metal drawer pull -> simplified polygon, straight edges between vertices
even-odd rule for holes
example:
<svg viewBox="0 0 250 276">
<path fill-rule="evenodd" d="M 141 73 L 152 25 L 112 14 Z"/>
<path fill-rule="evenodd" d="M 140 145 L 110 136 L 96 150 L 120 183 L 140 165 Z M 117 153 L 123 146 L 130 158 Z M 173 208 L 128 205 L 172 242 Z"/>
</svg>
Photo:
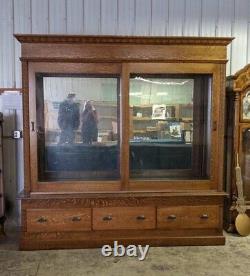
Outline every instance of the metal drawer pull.
<svg viewBox="0 0 250 276">
<path fill-rule="evenodd" d="M 168 219 L 173 220 L 175 220 L 176 219 L 176 215 L 172 215 L 174 214 L 170 215 L 169 214 Z"/>
<path fill-rule="evenodd" d="M 199 217 L 202 219 L 208 219 L 210 217 L 206 214 L 203 214 Z"/>
<path fill-rule="evenodd" d="M 75 222 L 81 221 L 81 217 L 77 216 L 76 216 L 72 218 L 72 221 Z"/>
<path fill-rule="evenodd" d="M 48 222 L 47 221 L 47 219 L 43 217 L 40 217 L 37 221 L 37 222 L 42 223 Z"/>
<path fill-rule="evenodd" d="M 144 215 L 140 215 L 135 218 L 138 220 L 145 220 L 146 219 Z"/>
<path fill-rule="evenodd" d="M 108 215 L 108 216 L 103 217 L 103 221 L 111 221 L 112 220 L 112 216 Z"/>
</svg>

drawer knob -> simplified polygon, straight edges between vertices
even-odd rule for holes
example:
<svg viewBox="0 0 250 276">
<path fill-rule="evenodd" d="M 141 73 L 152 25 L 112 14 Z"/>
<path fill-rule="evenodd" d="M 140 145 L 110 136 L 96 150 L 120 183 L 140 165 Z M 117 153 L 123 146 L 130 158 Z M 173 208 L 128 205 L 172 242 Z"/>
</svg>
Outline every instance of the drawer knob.
<svg viewBox="0 0 250 276">
<path fill-rule="evenodd" d="M 103 221 L 111 221 L 112 220 L 112 216 L 110 215 L 103 217 Z"/>
<path fill-rule="evenodd" d="M 208 219 L 209 218 L 208 214 L 203 214 L 199 217 L 202 219 Z"/>
<path fill-rule="evenodd" d="M 141 221 L 146 219 L 144 215 L 140 215 L 136 217 L 136 219 Z"/>
<path fill-rule="evenodd" d="M 72 221 L 75 222 L 81 221 L 81 217 L 77 216 L 76 216 L 72 218 Z"/>
<path fill-rule="evenodd" d="M 37 222 L 42 223 L 48 222 L 47 221 L 47 219 L 43 217 L 40 217 L 37 221 Z"/>
<path fill-rule="evenodd" d="M 169 215 L 168 218 L 168 219 L 173 220 L 177 219 L 176 218 L 176 215 L 172 214 L 173 215 Z"/>
</svg>

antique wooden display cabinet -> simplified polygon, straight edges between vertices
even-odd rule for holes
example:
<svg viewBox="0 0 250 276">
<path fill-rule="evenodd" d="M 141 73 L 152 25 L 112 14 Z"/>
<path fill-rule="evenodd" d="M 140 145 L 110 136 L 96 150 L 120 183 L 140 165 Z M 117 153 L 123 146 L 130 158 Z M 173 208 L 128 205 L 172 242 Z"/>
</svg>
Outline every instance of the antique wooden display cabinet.
<svg viewBox="0 0 250 276">
<path fill-rule="evenodd" d="M 243 193 L 247 207 L 247 214 L 250 215 L 250 65 L 247 65 L 234 75 L 227 78 L 227 110 L 226 123 L 227 129 L 226 133 L 227 141 L 225 149 L 226 149 L 226 175 L 225 179 L 226 189 L 230 196 L 225 207 L 225 229 L 231 232 L 235 232 L 235 219 L 238 213 L 236 209 L 236 203 L 238 195 L 237 191 L 235 174 L 236 156 L 238 154 L 242 174 L 243 186 Z"/>
<path fill-rule="evenodd" d="M 222 232 L 223 218 L 223 152 L 226 46 L 232 38 L 137 37 L 29 35 L 15 35 L 22 45 L 22 67 L 24 114 L 25 182 L 24 192 L 21 196 L 22 216 L 22 230 L 20 247 L 25 250 L 36 249 L 98 247 L 116 240 L 124 244 L 179 245 L 198 245 L 225 244 Z"/>
</svg>

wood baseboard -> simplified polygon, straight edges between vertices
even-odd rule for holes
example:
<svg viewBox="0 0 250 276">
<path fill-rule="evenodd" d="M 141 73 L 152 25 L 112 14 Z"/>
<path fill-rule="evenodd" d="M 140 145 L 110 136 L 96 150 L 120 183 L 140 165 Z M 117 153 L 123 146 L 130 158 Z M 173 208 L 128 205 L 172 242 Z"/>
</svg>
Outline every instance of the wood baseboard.
<svg viewBox="0 0 250 276">
<path fill-rule="evenodd" d="M 132 237 L 133 236 L 122 237 L 122 238 L 117 235 L 117 237 L 110 238 L 98 237 L 89 239 L 75 240 L 64 239 L 62 240 L 34 240 L 22 238 L 20 241 L 20 250 L 37 250 L 60 249 L 70 249 L 93 248 L 99 248 L 106 244 L 113 245 L 114 241 L 118 241 L 118 243 L 127 246 L 131 244 L 138 245 L 149 245 L 154 247 L 163 246 L 196 246 L 225 245 L 225 237 L 222 235 L 211 235 L 189 236 L 164 236 L 158 237 L 153 234 L 150 236 L 148 235 L 144 237 L 138 238 L 138 236 Z"/>
</svg>

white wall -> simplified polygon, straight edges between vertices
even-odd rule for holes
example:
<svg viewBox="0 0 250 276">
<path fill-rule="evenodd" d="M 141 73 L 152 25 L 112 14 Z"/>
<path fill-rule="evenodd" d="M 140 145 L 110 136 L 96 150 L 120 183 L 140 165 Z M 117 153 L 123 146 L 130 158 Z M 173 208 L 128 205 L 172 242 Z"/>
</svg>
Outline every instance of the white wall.
<svg viewBox="0 0 250 276">
<path fill-rule="evenodd" d="M 244 0 L 0 0 L 0 87 L 21 87 L 20 64 L 19 60 L 20 52 L 20 45 L 13 37 L 13 33 L 39 33 L 90 34 L 139 35 L 156 35 L 163 36 L 167 35 L 190 36 L 232 36 L 236 38 L 231 47 L 229 47 L 228 54 L 230 61 L 227 68 L 227 75 L 234 73 L 250 61 L 250 0 Z"/>
</svg>

